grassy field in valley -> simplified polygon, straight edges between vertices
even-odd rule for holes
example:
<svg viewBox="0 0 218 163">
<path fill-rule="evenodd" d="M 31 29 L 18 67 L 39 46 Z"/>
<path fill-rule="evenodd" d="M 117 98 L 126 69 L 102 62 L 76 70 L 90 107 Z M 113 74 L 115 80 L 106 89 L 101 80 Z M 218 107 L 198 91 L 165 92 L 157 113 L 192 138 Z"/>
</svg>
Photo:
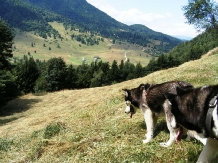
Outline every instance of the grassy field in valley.
<svg viewBox="0 0 218 163">
<path fill-rule="evenodd" d="M 207 54 L 198 60 L 187 62 L 178 67 L 156 72 L 144 77 L 108 86 L 78 90 L 65 90 L 53 93 L 49 93 L 39 96 L 32 94 L 25 95 L 9 102 L 2 110 L 11 110 L 11 112 L 5 112 L 4 116 L 0 116 L 0 163 L 14 162 L 19 163 L 33 162 L 38 163 L 100 163 L 104 162 L 119 163 L 143 163 L 191 163 L 196 161 L 203 147 L 201 143 L 195 140 L 189 142 L 184 139 L 179 143 L 175 143 L 168 148 L 163 148 L 159 146 L 160 142 L 168 140 L 169 135 L 164 118 L 160 118 L 155 130 L 155 137 L 153 141 L 147 144 L 141 143 L 145 135 L 146 129 L 143 116 L 140 110 L 131 119 L 124 112 L 125 105 L 122 90 L 124 88 L 131 88 L 136 87 L 142 83 L 160 83 L 172 80 L 183 80 L 191 83 L 195 86 L 218 84 L 218 51 L 216 50 L 211 55 Z M 218 156 L 213 162 L 217 162 Z"/>
<path fill-rule="evenodd" d="M 60 33 L 63 39 L 57 38 L 56 39 L 48 37 L 47 39 L 40 37 L 32 32 L 24 32 L 17 30 L 14 40 L 13 51 L 14 57 L 22 59 L 23 55 L 28 55 L 28 53 L 36 59 L 43 60 L 47 60 L 53 57 L 62 57 L 66 63 L 75 65 L 79 65 L 82 63 L 82 59 L 85 58 L 87 63 L 91 63 L 94 59 L 95 56 L 99 56 L 104 62 L 108 62 L 112 63 L 115 59 L 119 64 L 121 60 L 125 60 L 125 54 L 131 62 L 135 64 L 139 62 L 144 66 L 148 64 L 148 63 L 151 58 L 151 56 L 143 51 L 144 48 L 139 46 L 126 43 L 121 43 L 112 44 L 112 41 L 110 39 L 104 38 L 104 42 L 100 41 L 99 45 L 95 45 L 91 46 L 85 45 L 75 40 L 72 40 L 71 37 L 72 34 L 78 35 L 79 34 L 84 34 L 77 31 L 73 31 L 69 29 L 66 31 L 62 23 L 52 22 L 50 24 Z"/>
</svg>

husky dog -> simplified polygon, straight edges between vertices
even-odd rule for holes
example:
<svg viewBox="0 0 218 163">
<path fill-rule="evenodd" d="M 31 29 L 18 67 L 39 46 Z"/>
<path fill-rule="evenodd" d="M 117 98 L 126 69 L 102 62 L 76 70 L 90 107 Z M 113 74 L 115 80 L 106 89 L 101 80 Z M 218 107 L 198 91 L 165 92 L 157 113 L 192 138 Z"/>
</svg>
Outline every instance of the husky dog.
<svg viewBox="0 0 218 163">
<path fill-rule="evenodd" d="M 207 141 L 199 157 L 197 162 L 210 162 L 218 153 L 218 95 L 218 85 L 213 85 L 215 86 L 210 86 L 206 87 L 206 86 L 188 90 L 185 90 L 181 88 L 177 88 L 177 94 L 165 93 L 166 100 L 164 105 L 168 126 L 173 134 L 171 135 L 175 136 L 177 131 L 175 128 L 176 124 L 180 125 L 184 127 L 189 130 L 193 130 L 197 132 L 199 136 L 207 138 Z"/>
<path fill-rule="evenodd" d="M 147 129 L 146 139 L 142 141 L 144 142 L 142 143 L 147 143 L 151 141 L 153 139 L 154 129 L 155 126 L 158 118 L 164 111 L 163 105 L 166 99 L 164 95 L 165 92 L 173 94 L 176 94 L 176 88 L 181 88 L 187 90 L 193 89 L 194 87 L 190 84 L 186 82 L 182 81 L 169 81 L 171 82 L 167 82 L 160 84 L 151 85 L 147 83 L 148 84 L 141 84 L 136 88 L 130 89 L 132 90 L 124 89 L 123 89 L 125 96 L 126 108 L 125 113 L 130 114 L 130 118 L 136 112 L 136 108 L 140 108 L 142 110 Z M 161 144 L 161 146 L 167 146 L 171 145 L 173 141 L 168 141 L 170 142 Z M 180 136 L 182 135 L 177 135 Z M 179 136 L 178 139 L 179 141 Z"/>
</svg>

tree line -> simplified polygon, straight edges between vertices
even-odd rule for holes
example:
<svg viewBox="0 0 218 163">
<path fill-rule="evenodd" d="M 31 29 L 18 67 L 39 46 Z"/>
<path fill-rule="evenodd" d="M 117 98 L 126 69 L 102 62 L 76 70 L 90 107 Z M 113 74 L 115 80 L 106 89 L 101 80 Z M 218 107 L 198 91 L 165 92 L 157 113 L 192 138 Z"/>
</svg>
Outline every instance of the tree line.
<svg viewBox="0 0 218 163">
<path fill-rule="evenodd" d="M 119 65 L 115 59 L 112 64 L 108 62 L 98 61 L 94 61 L 90 64 L 86 64 L 85 62 L 77 67 L 75 67 L 72 65 L 67 65 L 63 59 L 64 58 L 52 58 L 47 61 L 43 61 L 35 60 L 31 57 L 24 56 L 24 58 L 16 63 L 13 68 L 12 73 L 16 78 L 16 84 L 19 90 L 24 93 L 36 92 L 47 92 L 58 91 L 64 89 L 79 89 L 84 88 L 97 87 L 116 83 L 135 78 L 142 77 L 144 74 L 142 65 L 139 63 L 135 65 L 129 62 L 125 62 L 122 60 Z"/>
</svg>

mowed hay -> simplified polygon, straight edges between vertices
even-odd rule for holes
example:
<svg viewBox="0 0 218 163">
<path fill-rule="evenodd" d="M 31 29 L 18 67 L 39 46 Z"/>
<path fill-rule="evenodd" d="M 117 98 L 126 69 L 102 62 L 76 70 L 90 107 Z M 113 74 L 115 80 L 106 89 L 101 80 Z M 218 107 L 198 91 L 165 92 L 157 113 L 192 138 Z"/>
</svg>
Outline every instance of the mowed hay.
<svg viewBox="0 0 218 163">
<path fill-rule="evenodd" d="M 158 143 L 168 140 L 169 136 L 164 117 L 160 119 L 156 127 L 154 140 L 148 144 L 142 144 L 142 140 L 145 136 L 146 128 L 142 114 L 140 110 L 134 115 L 132 119 L 124 113 L 124 96 L 122 90 L 124 88 L 133 88 L 142 83 L 160 83 L 172 80 L 184 80 L 189 82 L 195 86 L 199 86 L 217 84 L 218 70 L 218 54 L 213 54 L 199 60 L 188 62 L 178 67 L 160 71 L 151 74 L 145 77 L 123 82 L 109 86 L 76 90 L 65 90 L 57 92 L 49 93 L 39 96 L 32 94 L 25 95 L 9 102 L 3 109 L 7 111 L 4 116 L 0 117 L 0 162 L 35 162 L 39 163 L 50 162 L 138 162 L 195 162 L 204 145 L 195 140 L 188 142 L 183 139 L 181 143 L 174 143 L 170 148 L 161 148 Z M 12 110 L 11 114 L 7 110 Z"/>
</svg>

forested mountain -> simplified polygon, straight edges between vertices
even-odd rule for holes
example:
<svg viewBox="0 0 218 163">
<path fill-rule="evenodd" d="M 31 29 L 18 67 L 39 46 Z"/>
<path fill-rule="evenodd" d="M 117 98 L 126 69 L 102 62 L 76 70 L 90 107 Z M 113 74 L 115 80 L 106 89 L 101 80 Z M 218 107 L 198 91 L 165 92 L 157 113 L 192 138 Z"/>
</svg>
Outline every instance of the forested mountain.
<svg viewBox="0 0 218 163">
<path fill-rule="evenodd" d="M 171 51 L 164 55 L 161 55 L 157 60 L 153 59 L 151 60 L 145 69 L 146 73 L 148 74 L 152 72 L 177 66 L 185 62 L 187 62 L 191 60 L 199 59 L 203 55 L 209 51 L 217 47 L 218 45 L 218 30 L 216 29 L 211 28 L 196 37 L 190 41 L 181 43 L 172 49 Z"/>
<path fill-rule="evenodd" d="M 88 31 L 94 34 L 100 35 L 100 36 L 112 39 L 115 41 L 126 41 L 132 44 L 137 44 L 145 47 L 148 46 L 152 46 L 153 49 L 158 50 L 160 54 L 167 52 L 182 41 L 176 38 L 157 32 L 153 31 L 146 27 L 141 25 L 137 25 L 129 26 L 119 22 L 109 16 L 88 3 L 84 0 L 17 0 L 0 0 L 1 3 L 0 8 L 0 17 L 8 23 L 10 27 L 14 27 L 22 30 L 23 31 L 34 31 L 42 37 L 46 38 L 48 36 L 56 36 L 60 34 L 47 23 L 55 21 L 64 23 L 65 28 L 78 29 L 82 32 L 86 32 Z"/>
<path fill-rule="evenodd" d="M 171 48 L 176 46 L 178 43 L 179 42 L 175 41 L 175 38 L 159 32 L 156 32 L 143 25 L 138 24 L 132 25 L 129 27 L 134 31 L 148 38 L 153 38 L 154 40 L 158 40 L 162 42 L 158 45 L 155 47 L 161 51 L 167 52 L 171 50 Z M 167 43 L 165 42 L 171 42 L 171 45 L 170 46 L 166 44 L 163 43 Z"/>
</svg>

